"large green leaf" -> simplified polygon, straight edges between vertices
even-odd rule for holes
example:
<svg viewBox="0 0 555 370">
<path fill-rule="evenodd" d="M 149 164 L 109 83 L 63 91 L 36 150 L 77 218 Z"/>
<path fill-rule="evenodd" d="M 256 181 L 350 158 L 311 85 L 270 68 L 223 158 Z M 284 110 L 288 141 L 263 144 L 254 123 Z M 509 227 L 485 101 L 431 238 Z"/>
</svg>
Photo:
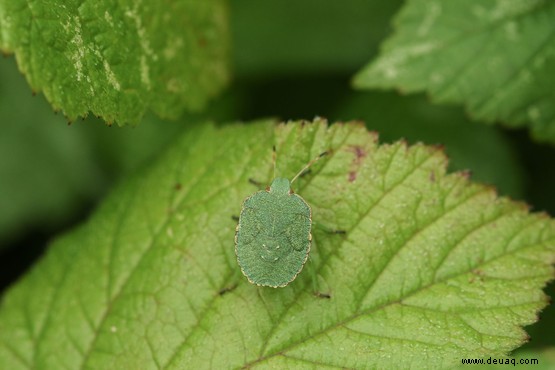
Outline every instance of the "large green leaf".
<svg viewBox="0 0 555 370">
<path fill-rule="evenodd" d="M 384 43 L 380 56 L 363 69 L 355 78 L 354 83 L 357 88 L 396 88 L 409 92 L 427 90 L 437 102 L 456 102 L 465 104 L 472 116 L 478 119 L 490 122 L 497 121 L 514 126 L 530 125 L 534 137 L 555 142 L 555 16 L 555 2 L 547 0 L 511 1 L 483 0 L 408 0 L 396 19 L 396 33 Z"/>
<path fill-rule="evenodd" d="M 373 367 L 388 368 L 454 366 L 464 357 L 500 356 L 523 343 L 527 336 L 520 326 L 536 321 L 536 313 L 547 303 L 541 288 L 554 275 L 551 264 L 555 258 L 555 223 L 544 214 L 529 214 L 525 206 L 496 196 L 490 188 L 470 183 L 464 174 L 445 174 L 446 159 L 440 150 L 422 145 L 408 146 L 403 143 L 379 146 L 374 135 L 358 124 L 337 124 L 330 127 L 319 121 L 311 123 L 229 125 L 218 129 L 206 124 L 188 130 L 156 164 L 119 186 L 85 225 L 54 242 L 45 257 L 4 296 L 0 309 L 0 368 L 21 369 L 99 368 L 104 369 L 271 367 Z M 288 287 L 276 289 L 253 286 L 242 276 L 234 256 L 234 215 L 238 215 L 243 198 L 256 190 L 247 179 L 270 180 L 272 144 L 277 146 L 277 174 L 290 179 L 309 159 L 327 149 L 332 154 L 312 167 L 312 172 L 295 183 L 295 189 L 312 207 L 314 221 L 321 225 L 346 230 L 346 235 L 329 234 L 322 228 L 313 228 L 314 244 L 308 266 Z M 315 297 L 314 286 L 331 298 Z"/>
<path fill-rule="evenodd" d="M 181 1 L 168 2 L 152 1 L 99 1 L 89 2 L 0 0 L 0 49 L 16 54 L 19 67 L 35 91 L 42 91 L 56 110 L 61 110 L 72 120 L 89 112 L 101 117 L 109 123 L 116 121 L 121 124 L 138 122 L 146 110 L 150 109 L 163 117 L 176 117 L 184 108 L 197 109 L 202 107 L 208 98 L 218 92 L 227 80 L 226 56 L 228 45 L 227 17 L 225 0 L 206 0 L 201 2 Z"/>
</svg>

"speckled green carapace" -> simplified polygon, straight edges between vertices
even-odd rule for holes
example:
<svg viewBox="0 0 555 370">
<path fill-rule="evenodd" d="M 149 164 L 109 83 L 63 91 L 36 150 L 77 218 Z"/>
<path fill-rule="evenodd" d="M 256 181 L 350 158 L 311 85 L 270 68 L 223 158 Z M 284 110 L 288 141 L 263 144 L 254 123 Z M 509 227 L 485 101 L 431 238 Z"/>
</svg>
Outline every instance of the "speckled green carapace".
<svg viewBox="0 0 555 370">
<path fill-rule="evenodd" d="M 311 243 L 311 210 L 308 204 L 299 196 L 292 192 L 289 180 L 282 178 L 275 178 L 268 190 L 260 191 L 247 198 L 244 202 L 236 230 L 236 253 L 239 264 L 243 273 L 251 283 L 262 286 L 283 287 L 293 281 L 302 269 L 308 257 Z"/>
<path fill-rule="evenodd" d="M 278 287 L 284 287 L 294 280 L 302 269 L 308 257 L 312 239 L 311 230 L 312 222 L 310 206 L 298 195 L 291 190 L 291 183 L 311 165 L 327 153 L 325 151 L 305 166 L 290 182 L 284 178 L 275 178 L 270 187 L 265 190 L 257 192 L 244 201 L 236 229 L 235 242 L 235 247 L 238 263 L 243 273 L 251 283 L 261 286 Z"/>
</svg>

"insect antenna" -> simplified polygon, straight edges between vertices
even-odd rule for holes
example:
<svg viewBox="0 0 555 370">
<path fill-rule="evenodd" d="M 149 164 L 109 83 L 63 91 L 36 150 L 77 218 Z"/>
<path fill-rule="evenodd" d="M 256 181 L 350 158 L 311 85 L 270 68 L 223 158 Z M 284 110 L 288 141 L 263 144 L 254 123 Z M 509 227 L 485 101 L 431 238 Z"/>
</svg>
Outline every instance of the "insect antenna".
<svg viewBox="0 0 555 370">
<path fill-rule="evenodd" d="M 307 165 L 291 180 L 291 184 L 302 174 L 309 169 L 310 165 L 311 166 L 324 156 L 328 154 L 328 151 L 327 151 L 320 153 L 317 157 L 308 162 Z"/>
</svg>

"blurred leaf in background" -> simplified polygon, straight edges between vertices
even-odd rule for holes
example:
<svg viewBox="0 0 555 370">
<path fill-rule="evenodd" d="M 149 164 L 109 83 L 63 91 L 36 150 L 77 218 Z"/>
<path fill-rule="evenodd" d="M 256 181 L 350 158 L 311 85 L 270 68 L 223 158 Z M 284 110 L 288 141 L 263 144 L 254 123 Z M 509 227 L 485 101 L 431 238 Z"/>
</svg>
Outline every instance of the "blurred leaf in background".
<svg viewBox="0 0 555 370">
<path fill-rule="evenodd" d="M 555 16 L 555 2 L 547 0 L 509 1 L 485 0 L 408 0 L 395 19 L 395 33 L 384 43 L 380 56 L 357 74 L 353 84 L 360 89 L 377 88 L 396 88 L 404 92 L 427 91 L 438 102 L 455 102 L 464 104 L 475 119 L 490 122 L 499 122 L 512 126 L 530 125 L 533 136 L 538 139 L 555 143 Z"/>
<path fill-rule="evenodd" d="M 387 35 L 391 18 L 402 3 L 402 0 L 380 0 L 376 1 L 358 0 L 345 1 L 337 0 L 328 0 L 324 3 L 318 0 L 267 0 L 263 1 L 243 0 L 230 0 L 231 27 L 233 38 L 233 54 L 234 72 L 238 78 L 278 78 L 287 75 L 320 75 L 324 73 L 342 73 L 354 71 L 376 53 L 380 41 Z"/>
</svg>

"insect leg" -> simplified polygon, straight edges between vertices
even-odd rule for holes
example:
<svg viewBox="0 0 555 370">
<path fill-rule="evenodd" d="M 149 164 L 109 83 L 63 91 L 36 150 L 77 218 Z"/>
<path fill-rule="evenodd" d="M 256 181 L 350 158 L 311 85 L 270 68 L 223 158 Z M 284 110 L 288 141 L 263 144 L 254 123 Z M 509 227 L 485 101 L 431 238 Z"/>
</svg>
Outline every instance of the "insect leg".
<svg viewBox="0 0 555 370">
<path fill-rule="evenodd" d="M 312 257 L 311 259 L 309 255 L 309 264 L 308 268 L 309 268 L 311 272 L 312 288 L 313 293 L 315 297 L 320 298 L 330 299 L 332 294 L 321 292 L 318 286 L 318 277 L 317 277 L 315 264 L 313 262 Z"/>
<path fill-rule="evenodd" d="M 218 295 L 222 296 L 236 289 L 238 285 L 239 284 L 235 283 L 234 284 L 227 286 L 223 288 L 218 291 Z"/>
<path fill-rule="evenodd" d="M 320 223 L 315 221 L 313 221 L 313 225 L 323 231 L 330 234 L 338 234 L 345 235 L 346 233 L 346 231 L 341 229 L 337 229 L 331 228 Z"/>
<path fill-rule="evenodd" d="M 256 186 L 261 187 L 263 184 L 260 182 L 252 178 L 250 178 L 248 179 L 249 183 L 250 183 Z"/>
<path fill-rule="evenodd" d="M 299 175 L 299 178 L 302 178 L 307 175 L 311 173 L 313 171 L 310 169 L 308 169 L 306 170 Z"/>
</svg>

